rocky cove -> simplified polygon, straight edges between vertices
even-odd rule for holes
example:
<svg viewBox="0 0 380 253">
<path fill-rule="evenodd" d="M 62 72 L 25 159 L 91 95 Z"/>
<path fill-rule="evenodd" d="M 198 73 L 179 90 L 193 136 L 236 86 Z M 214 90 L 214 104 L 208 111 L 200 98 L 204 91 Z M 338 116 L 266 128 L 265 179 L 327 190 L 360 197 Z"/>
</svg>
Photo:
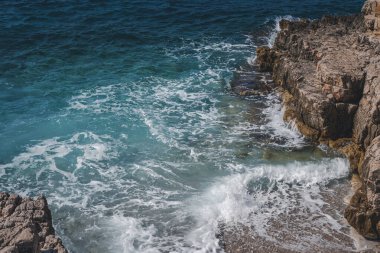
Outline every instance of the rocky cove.
<svg viewBox="0 0 380 253">
<path fill-rule="evenodd" d="M 379 25 L 380 1 L 366 1 L 361 15 L 346 17 L 325 17 L 320 20 L 280 21 L 281 30 L 277 37 L 273 48 L 262 47 L 257 49 L 257 63 L 261 71 L 272 71 L 274 83 L 283 89 L 282 96 L 285 109 L 284 121 L 294 121 L 301 133 L 310 138 L 329 145 L 346 155 L 350 162 L 351 173 L 359 176 L 361 183 L 345 212 L 345 217 L 354 228 L 367 239 L 374 240 L 380 240 L 380 162 L 380 76 L 380 46 Z"/>
<path fill-rule="evenodd" d="M 293 122 L 302 134 L 313 141 L 327 145 L 346 155 L 350 162 L 350 169 L 355 183 L 356 191 L 347 208 L 343 202 L 335 204 L 345 209 L 345 218 L 361 235 L 370 240 L 379 240 L 380 200 L 378 194 L 380 187 L 380 127 L 380 90 L 379 86 L 380 54 L 378 10 L 379 2 L 367 0 L 360 15 L 345 17 L 325 17 L 320 20 L 302 20 L 294 21 L 284 20 L 280 22 L 280 29 L 273 47 L 261 47 L 257 49 L 256 66 L 269 81 L 263 82 L 256 73 L 247 73 L 238 77 L 240 81 L 232 84 L 233 90 L 243 96 L 259 96 L 274 89 L 280 92 L 285 109 L 284 121 Z M 51 214 L 44 196 L 34 200 L 2 192 L 0 198 L 1 217 L 0 238 L 0 252 L 62 252 L 66 252 L 60 239 L 55 236 Z M 225 232 L 218 235 L 226 252 L 294 252 L 273 246 L 270 241 L 256 240 L 248 233 Z M 336 189 L 338 196 L 344 195 L 346 189 Z M 248 86 L 239 86 L 242 82 Z"/>
<path fill-rule="evenodd" d="M 368 240 L 380 241 L 380 46 L 380 1 L 370 0 L 365 2 L 361 14 L 341 17 L 326 16 L 319 20 L 280 20 L 280 31 L 277 35 L 273 47 L 263 46 L 257 48 L 256 66 L 259 71 L 272 74 L 273 83 L 254 81 L 248 77 L 237 77 L 236 85 L 232 85 L 235 91 L 242 96 L 262 94 L 273 88 L 281 94 L 284 111 L 284 120 L 293 123 L 304 136 L 318 143 L 328 146 L 346 156 L 349 161 L 353 188 L 355 192 L 344 212 L 344 216 L 352 227 Z M 247 227 L 241 232 L 224 231 L 221 237 L 227 252 L 294 252 L 274 245 L 251 235 Z M 336 252 L 333 248 L 328 252 Z M 318 252 L 322 249 L 314 249 Z"/>
</svg>

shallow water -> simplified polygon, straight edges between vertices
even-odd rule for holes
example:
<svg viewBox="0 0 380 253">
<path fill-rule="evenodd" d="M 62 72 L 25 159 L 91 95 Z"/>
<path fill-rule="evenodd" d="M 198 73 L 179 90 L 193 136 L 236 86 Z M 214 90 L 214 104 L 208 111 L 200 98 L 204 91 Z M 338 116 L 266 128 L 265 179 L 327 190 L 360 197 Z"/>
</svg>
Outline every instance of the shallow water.
<svg viewBox="0 0 380 253">
<path fill-rule="evenodd" d="M 71 252 L 214 252 L 219 250 L 218 234 L 220 225 L 248 224 L 256 234 L 274 243 L 281 243 L 294 250 L 310 250 L 322 239 L 307 228 L 312 224 L 315 230 L 326 230 L 331 236 L 350 238 L 348 228 L 331 200 L 322 197 L 336 187 L 347 187 L 348 162 L 322 147 L 317 147 L 302 138 L 292 126 L 283 123 L 280 102 L 276 94 L 254 98 L 242 98 L 233 94 L 229 85 L 233 72 L 254 61 L 256 45 L 272 44 L 279 19 L 300 17 L 315 18 L 327 13 L 342 14 L 359 12 L 361 1 L 309 1 L 298 2 L 290 1 L 182 1 L 76 2 L 2 1 L 0 5 L 2 12 L 0 26 L 0 120 L 0 190 L 34 196 L 40 194 L 46 194 L 53 213 L 55 228 Z M 291 213 L 301 220 L 307 239 L 282 242 L 268 224 L 283 222 L 282 215 Z M 331 239 L 327 246 L 346 250 L 355 248 L 354 241 Z M 295 238 L 298 232 L 287 228 Z"/>
</svg>

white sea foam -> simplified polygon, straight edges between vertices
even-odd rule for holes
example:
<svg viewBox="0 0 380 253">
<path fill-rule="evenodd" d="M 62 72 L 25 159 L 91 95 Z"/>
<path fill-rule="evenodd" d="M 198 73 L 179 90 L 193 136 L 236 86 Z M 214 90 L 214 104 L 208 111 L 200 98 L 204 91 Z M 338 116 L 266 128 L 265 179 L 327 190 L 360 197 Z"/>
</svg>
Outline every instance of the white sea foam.
<svg viewBox="0 0 380 253">
<path fill-rule="evenodd" d="M 90 132 L 75 133 L 71 138 L 65 139 L 56 137 L 42 141 L 34 145 L 27 147 L 25 152 L 21 153 L 12 159 L 11 163 L 0 165 L 0 169 L 5 169 L 5 168 L 25 170 L 32 167 L 36 169 L 36 178 L 38 181 L 38 178 L 44 170 L 49 170 L 60 174 L 71 181 L 75 181 L 77 179 L 75 173 L 79 169 L 105 159 L 114 154 L 109 153 L 109 149 L 105 141 L 111 137 L 104 135 L 100 136 Z M 72 171 L 67 170 L 66 166 L 63 168 L 57 164 L 57 159 L 66 157 L 68 155 L 73 152 L 77 152 L 76 165 Z M 90 141 L 90 144 L 85 142 Z"/>
<path fill-rule="evenodd" d="M 188 239 L 195 245 L 202 249 L 201 252 L 217 251 L 219 241 L 213 236 L 217 233 L 219 224 L 234 224 L 238 223 L 253 227 L 255 233 L 275 242 L 279 238 L 271 238 L 269 225 L 273 220 L 281 223 L 286 222 L 286 217 L 291 218 L 295 211 L 298 218 L 307 220 L 305 226 L 313 226 L 322 230 L 327 227 L 337 233 L 341 233 L 340 230 L 343 226 L 329 215 L 322 210 L 325 203 L 319 194 L 321 188 L 333 179 L 338 179 L 348 175 L 348 165 L 346 159 L 336 158 L 334 159 L 326 159 L 320 162 L 296 162 L 285 165 L 273 166 L 265 165 L 246 169 L 246 173 L 237 174 L 223 178 L 215 183 L 199 198 L 194 198 L 192 212 L 197 221 L 197 227 L 189 234 Z M 290 242 L 289 248 L 295 248 L 300 241 Z M 314 240 L 311 244 L 317 243 L 318 234 L 316 234 Z M 308 245 L 304 246 L 300 244 L 302 250 L 307 250 Z"/>
<path fill-rule="evenodd" d="M 108 248 L 109 252 L 139 252 L 146 253 L 161 252 L 156 248 L 152 247 L 154 244 L 155 235 L 158 230 L 152 225 L 144 227 L 141 221 L 137 219 L 130 217 L 126 217 L 119 215 L 115 215 L 110 217 L 102 224 L 101 224 L 98 232 L 102 233 L 107 232 L 108 235 L 112 235 L 110 238 L 113 243 L 110 243 Z"/>
<path fill-rule="evenodd" d="M 267 46 L 269 47 L 273 47 L 276 37 L 278 33 L 281 29 L 280 28 L 280 21 L 282 20 L 297 21 L 301 19 L 288 15 L 284 16 L 280 16 L 275 18 L 275 20 L 274 27 L 272 31 L 267 38 Z M 267 24 L 269 21 L 268 19 Z"/>
<path fill-rule="evenodd" d="M 227 95 L 223 91 L 236 65 L 236 60 L 253 53 L 255 46 L 248 37 L 246 43 L 232 43 L 205 39 L 199 42 L 186 41 L 178 48 L 166 49 L 166 55 L 175 59 L 191 58 L 195 63 L 197 70 L 190 74 L 179 74 L 176 79 L 154 76 L 119 84 L 113 84 L 81 90 L 68 100 L 67 115 L 80 113 L 103 120 L 127 119 L 119 125 L 124 132 L 115 136 L 89 132 L 74 133 L 66 137 L 48 138 L 28 147 L 8 164 L 0 165 L 0 170 L 21 170 L 15 174 L 24 177 L 29 173 L 35 175 L 35 180 L 22 182 L 23 191 L 27 194 L 36 188 L 44 190 L 58 214 L 63 213 L 64 230 L 68 241 L 77 239 L 75 235 L 85 238 L 80 242 L 93 243 L 90 239 L 104 237 L 101 248 L 93 247 L 94 252 L 215 252 L 220 250 L 215 235 L 221 223 L 245 223 L 253 226 L 255 232 L 271 240 L 275 237 L 266 225 L 272 219 L 296 211 L 307 221 L 309 213 L 316 220 L 311 223 L 323 231 L 325 225 L 338 231 L 341 227 L 337 221 L 321 211 L 324 202 L 320 200 L 321 189 L 331 180 L 344 177 L 347 172 L 347 161 L 338 158 L 312 162 L 295 162 L 281 166 L 257 165 L 253 154 L 260 149 L 261 141 L 251 138 L 251 134 L 268 136 L 267 146 L 286 147 L 302 147 L 306 142 L 292 126 L 283 122 L 280 101 L 274 93 L 264 100 L 267 104 L 261 112 L 265 117 L 263 122 L 252 120 L 247 112 L 252 105 L 245 100 Z M 240 148 L 249 155 L 244 159 L 235 159 Z M 272 45 L 275 37 L 270 36 L 267 44 Z M 254 59 L 254 55 L 246 60 L 251 64 Z M 11 189 L 20 192 L 20 185 Z M 278 31 L 278 18 L 274 32 Z M 300 245 L 301 249 L 307 249 L 307 245 Z M 205 183 L 212 185 L 204 190 Z M 130 141 L 132 148 L 127 148 Z M 230 175 L 217 179 L 222 175 Z"/>
<path fill-rule="evenodd" d="M 282 105 L 277 94 L 272 94 L 268 96 L 268 107 L 263 110 L 263 112 L 266 116 L 268 120 L 267 124 L 263 126 L 271 132 L 272 137 L 280 137 L 287 141 L 282 146 L 295 147 L 299 147 L 305 145 L 305 140 L 298 130 L 296 126 L 292 122 L 288 123 L 284 122 L 283 117 L 285 108 Z M 277 143 L 276 145 L 282 145 Z"/>
</svg>

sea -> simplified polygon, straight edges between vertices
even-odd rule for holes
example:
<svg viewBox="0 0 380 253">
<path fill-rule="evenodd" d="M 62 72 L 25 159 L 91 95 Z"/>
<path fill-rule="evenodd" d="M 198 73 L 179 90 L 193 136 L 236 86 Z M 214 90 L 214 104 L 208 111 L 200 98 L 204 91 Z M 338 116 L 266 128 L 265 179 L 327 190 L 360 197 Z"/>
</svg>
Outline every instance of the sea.
<svg viewBox="0 0 380 253">
<path fill-rule="evenodd" d="M 355 0 L 265 0 L 155 0 L 97 1 L 1 0 L 0 8 L 0 191 L 14 192 L 26 196 L 46 195 L 50 207 L 56 232 L 71 253 L 187 252 L 224 252 L 220 235 L 225 229 L 239 235 L 242 224 L 251 231 L 252 236 L 291 251 L 310 252 L 317 248 L 323 252 L 360 250 L 363 245 L 343 217 L 344 206 L 351 191 L 348 160 L 324 146 L 315 144 L 301 136 L 292 123 L 283 123 L 280 97 L 275 91 L 263 96 L 240 97 L 232 91 L 231 82 L 236 72 L 254 65 L 256 47 L 273 44 L 281 19 L 315 19 L 327 15 L 347 15 L 360 12 L 363 1 Z"/>
</svg>

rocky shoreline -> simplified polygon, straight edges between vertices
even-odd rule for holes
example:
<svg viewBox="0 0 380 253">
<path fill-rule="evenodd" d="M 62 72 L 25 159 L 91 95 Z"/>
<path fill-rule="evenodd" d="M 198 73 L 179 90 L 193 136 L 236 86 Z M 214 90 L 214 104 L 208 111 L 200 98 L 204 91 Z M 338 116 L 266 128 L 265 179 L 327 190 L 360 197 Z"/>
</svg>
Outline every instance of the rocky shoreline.
<svg viewBox="0 0 380 253">
<path fill-rule="evenodd" d="M 284 120 L 294 122 L 302 134 L 314 140 L 328 145 L 346 155 L 350 162 L 351 173 L 361 181 L 344 213 L 348 222 L 364 237 L 371 240 L 380 240 L 380 19 L 380 0 L 366 0 L 361 14 L 345 17 L 325 17 L 319 20 L 280 21 L 281 29 L 272 48 L 260 46 L 257 50 L 256 66 L 259 71 L 272 73 L 272 79 L 266 83 L 260 82 L 255 74 L 240 74 L 239 79 L 244 81 L 244 86 L 234 86 L 234 91 L 242 95 L 255 95 L 270 91 L 274 86 L 280 89 L 285 110 Z M 23 252 L 44 253 L 67 253 L 60 239 L 56 236 L 47 202 L 43 196 L 35 199 L 6 193 L 0 193 L 0 253 L 19 253 Z M 276 248 L 268 241 L 262 240 L 259 245 L 251 244 L 250 231 L 239 233 L 224 230 L 220 237 L 227 237 L 231 240 L 223 246 L 227 252 L 292 252 L 289 250 Z"/>
<path fill-rule="evenodd" d="M 49 210 L 46 198 L 42 196 L 35 199 L 24 197 L 15 194 L 1 193 L 0 194 L 0 253 L 67 253 L 67 251 L 64 247 L 61 240 L 55 235 L 55 231 L 52 224 L 52 219 L 50 210 Z"/>
<path fill-rule="evenodd" d="M 356 191 L 344 213 L 345 219 L 364 237 L 371 240 L 380 240 L 380 0 L 370 0 L 365 2 L 361 14 L 345 17 L 325 17 L 319 20 L 303 20 L 295 21 L 281 20 L 280 25 L 281 30 L 278 34 L 273 47 L 258 47 L 256 63 L 259 70 L 265 72 L 271 72 L 275 85 L 281 89 L 282 96 L 285 109 L 284 121 L 294 121 L 300 132 L 304 135 L 338 150 L 348 157 L 352 174 L 359 176 L 361 184 Z"/>
</svg>

